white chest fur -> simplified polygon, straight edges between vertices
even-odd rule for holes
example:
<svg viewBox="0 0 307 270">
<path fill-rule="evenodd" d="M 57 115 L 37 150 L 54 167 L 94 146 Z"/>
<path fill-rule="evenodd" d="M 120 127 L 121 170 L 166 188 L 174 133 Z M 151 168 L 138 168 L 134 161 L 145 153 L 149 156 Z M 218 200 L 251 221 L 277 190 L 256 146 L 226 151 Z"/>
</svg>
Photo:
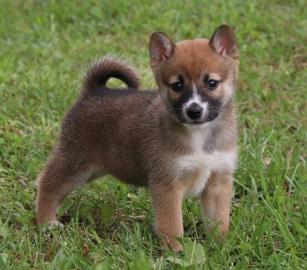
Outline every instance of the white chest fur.
<svg viewBox="0 0 307 270">
<path fill-rule="evenodd" d="M 236 159 L 237 154 L 235 149 L 228 151 L 219 151 L 215 150 L 209 153 L 204 151 L 203 147 L 205 142 L 208 135 L 207 131 L 203 129 L 201 130 L 192 130 L 190 139 L 191 153 L 184 155 L 176 157 L 174 165 L 175 176 L 178 181 L 187 181 L 188 189 L 186 195 L 191 196 L 199 195 L 205 187 L 206 183 L 212 172 L 231 172 L 235 169 Z"/>
</svg>

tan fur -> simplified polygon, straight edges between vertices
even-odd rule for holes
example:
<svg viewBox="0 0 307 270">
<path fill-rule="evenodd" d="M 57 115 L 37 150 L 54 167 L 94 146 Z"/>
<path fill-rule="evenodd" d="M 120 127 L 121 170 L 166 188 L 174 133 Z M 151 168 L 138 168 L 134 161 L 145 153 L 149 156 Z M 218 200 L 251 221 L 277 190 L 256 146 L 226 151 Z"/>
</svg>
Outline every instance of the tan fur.
<svg viewBox="0 0 307 270">
<path fill-rule="evenodd" d="M 185 191 L 183 186 L 177 183 L 173 182 L 168 184 L 154 187 L 151 192 L 153 203 L 155 219 L 155 229 L 158 235 L 162 237 L 162 241 L 166 244 L 170 246 L 173 251 L 177 251 L 181 250 L 182 246 L 175 238 L 178 237 L 183 237 L 183 227 L 182 212 L 181 208 L 184 195 Z M 166 194 L 170 194 L 167 197 Z"/>
<path fill-rule="evenodd" d="M 59 140 L 38 179 L 37 212 L 37 223 L 56 223 L 56 211 L 62 200 L 72 191 L 88 182 L 106 174 L 110 174 L 124 182 L 139 186 L 148 186 L 152 199 L 156 232 L 175 252 L 182 248 L 176 237 L 183 237 L 183 223 L 181 206 L 183 199 L 191 193 L 200 193 L 205 217 L 214 222 L 221 222 L 219 228 L 222 235 L 228 230 L 230 205 L 232 193 L 232 176 L 235 162 L 237 133 L 233 103 L 233 89 L 235 85 L 238 63 L 233 34 L 229 34 L 230 28 L 222 25 L 210 41 L 202 39 L 181 41 L 175 44 L 164 33 L 154 33 L 151 38 L 150 46 L 151 64 L 160 91 L 138 91 L 138 81 L 136 73 L 127 65 L 117 60 L 108 59 L 97 62 L 87 73 L 81 97 L 68 112 L 63 121 Z M 195 87 L 208 102 L 220 104 L 213 110 L 218 110 L 217 116 L 211 120 L 207 120 L 201 125 L 186 125 L 175 112 L 174 106 L 186 95 L 190 95 Z M 215 91 L 209 91 L 204 84 L 204 77 L 213 73 L 222 79 Z M 130 88 L 114 90 L 105 87 L 109 77 L 117 77 L 125 82 Z M 176 93 L 169 86 L 180 75 L 184 77 L 186 88 L 184 92 Z M 227 44 L 227 48 L 220 45 Z"/>
<path fill-rule="evenodd" d="M 230 205 L 233 194 L 232 187 L 232 176 L 228 174 L 223 175 L 214 173 L 209 179 L 206 187 L 201 195 L 201 201 L 203 212 L 203 217 L 208 223 L 209 230 L 212 226 L 217 224 L 221 235 L 225 235 L 229 229 L 229 225 Z"/>
</svg>

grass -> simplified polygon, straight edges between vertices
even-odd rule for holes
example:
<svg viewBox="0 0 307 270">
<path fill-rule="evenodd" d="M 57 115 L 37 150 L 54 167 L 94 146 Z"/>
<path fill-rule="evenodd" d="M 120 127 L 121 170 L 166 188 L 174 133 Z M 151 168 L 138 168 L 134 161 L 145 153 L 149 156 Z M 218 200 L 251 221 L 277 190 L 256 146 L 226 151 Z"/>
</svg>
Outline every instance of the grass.
<svg viewBox="0 0 307 270">
<path fill-rule="evenodd" d="M 306 1 L 144 1 L 14 1 L 0 1 L 0 245 L 0 269 L 232 269 L 307 269 L 307 173 L 306 169 L 307 121 L 306 103 L 307 59 L 307 19 Z M 209 36 L 217 26 L 226 22 L 235 26 L 240 46 L 241 61 L 237 100 L 239 115 L 240 141 L 240 162 L 236 173 L 235 192 L 232 209 L 231 231 L 224 241 L 216 241 L 204 233 L 197 200 L 189 199 L 184 204 L 185 237 L 183 254 L 173 254 L 161 247 L 152 230 L 152 210 L 148 193 L 142 189 L 138 190 L 107 178 L 103 181 L 98 181 L 71 194 L 61 208 L 62 220 L 67 223 L 64 229 L 37 228 L 34 221 L 35 179 L 56 139 L 63 114 L 77 97 L 82 77 L 91 61 L 107 54 L 119 55 L 135 64 L 141 73 L 143 87 L 154 87 L 154 82 L 148 63 L 147 43 L 150 32 L 165 31 L 176 40 Z"/>
</svg>

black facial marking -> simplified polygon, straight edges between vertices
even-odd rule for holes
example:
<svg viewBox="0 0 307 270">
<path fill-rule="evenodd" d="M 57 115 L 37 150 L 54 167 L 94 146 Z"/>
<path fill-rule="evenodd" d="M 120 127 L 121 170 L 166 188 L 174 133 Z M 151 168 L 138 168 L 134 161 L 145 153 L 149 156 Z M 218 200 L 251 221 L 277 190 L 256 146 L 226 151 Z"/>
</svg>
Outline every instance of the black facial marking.
<svg viewBox="0 0 307 270">
<path fill-rule="evenodd" d="M 209 105 L 208 108 L 208 113 L 207 122 L 212 121 L 218 116 L 219 110 L 221 106 L 221 102 L 220 101 L 212 100 L 207 104 Z"/>
<path fill-rule="evenodd" d="M 193 91 L 188 89 L 185 89 L 182 93 L 182 94 L 179 99 L 175 102 L 171 104 L 174 111 L 176 115 L 179 120 L 184 122 L 186 120 L 183 117 L 182 112 L 182 108 L 185 103 L 190 99 L 193 93 Z"/>
</svg>

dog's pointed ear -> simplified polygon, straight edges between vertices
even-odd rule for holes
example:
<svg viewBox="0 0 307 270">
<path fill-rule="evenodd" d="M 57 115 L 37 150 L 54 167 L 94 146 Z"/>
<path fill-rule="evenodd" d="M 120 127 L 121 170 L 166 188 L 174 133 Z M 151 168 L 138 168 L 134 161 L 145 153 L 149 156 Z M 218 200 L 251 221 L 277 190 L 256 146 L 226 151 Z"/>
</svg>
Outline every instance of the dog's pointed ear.
<svg viewBox="0 0 307 270">
<path fill-rule="evenodd" d="M 235 59 L 239 56 L 236 39 L 235 33 L 233 29 L 227 25 L 221 25 L 216 29 L 209 42 L 210 47 L 217 53 L 224 56 L 227 55 Z"/>
<path fill-rule="evenodd" d="M 175 45 L 171 39 L 165 34 L 161 32 L 155 32 L 151 34 L 149 45 L 150 62 L 152 67 L 153 67 L 162 62 L 170 58 L 174 53 L 175 49 Z"/>
</svg>

